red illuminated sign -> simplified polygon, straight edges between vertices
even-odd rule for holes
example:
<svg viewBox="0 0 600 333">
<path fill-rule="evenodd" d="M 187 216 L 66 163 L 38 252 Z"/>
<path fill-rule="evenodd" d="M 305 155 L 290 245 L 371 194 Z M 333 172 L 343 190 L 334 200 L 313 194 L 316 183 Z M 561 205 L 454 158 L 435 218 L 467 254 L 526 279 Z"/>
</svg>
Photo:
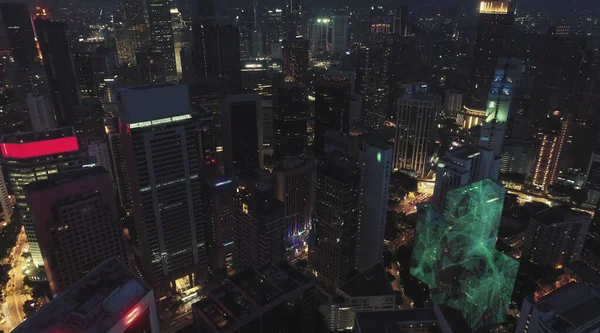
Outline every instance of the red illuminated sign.
<svg viewBox="0 0 600 333">
<path fill-rule="evenodd" d="M 127 326 L 133 322 L 141 313 L 142 311 L 140 307 L 138 306 L 137 306 L 130 311 L 130 312 L 125 315 L 124 320 L 125 325 Z"/>
<path fill-rule="evenodd" d="M 39 141 L 27 143 L 2 143 L 0 146 L 2 153 L 5 158 L 20 159 L 31 158 L 57 154 L 75 151 L 79 149 L 77 138 L 74 136 L 69 137 Z"/>
</svg>

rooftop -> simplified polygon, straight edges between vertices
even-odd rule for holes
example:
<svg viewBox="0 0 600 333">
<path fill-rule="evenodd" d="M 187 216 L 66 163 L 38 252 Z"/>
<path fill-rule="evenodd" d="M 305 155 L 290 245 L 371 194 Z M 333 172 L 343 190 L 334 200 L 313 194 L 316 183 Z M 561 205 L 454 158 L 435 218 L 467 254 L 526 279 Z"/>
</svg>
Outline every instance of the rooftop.
<svg viewBox="0 0 600 333">
<path fill-rule="evenodd" d="M 342 292 L 350 297 L 357 297 L 380 296 L 395 295 L 387 276 L 387 273 L 381 264 L 376 264 L 375 266 L 340 286 L 339 288 Z"/>
<path fill-rule="evenodd" d="M 17 327 L 13 332 L 18 333 L 53 333 L 57 332 L 76 333 L 100 333 L 107 332 L 114 326 L 144 297 L 153 290 L 149 286 L 115 258 L 111 258 L 102 263 L 62 293 L 37 313 Z"/>
<path fill-rule="evenodd" d="M 88 178 L 94 177 L 100 175 L 108 175 L 108 172 L 102 167 L 92 167 L 88 168 L 82 168 L 67 172 L 63 172 L 50 175 L 48 179 L 36 181 L 29 184 L 25 186 L 25 190 L 31 192 L 38 191 L 44 189 L 50 188 L 66 183 L 77 181 Z"/>
<path fill-rule="evenodd" d="M 355 314 L 355 324 L 359 326 L 361 333 L 379 333 L 383 332 L 392 333 L 401 333 L 400 325 L 413 324 L 436 324 L 438 321 L 433 309 L 411 309 L 413 310 L 395 311 L 359 312 Z"/>
<path fill-rule="evenodd" d="M 191 113 L 189 96 L 187 86 L 171 83 L 166 83 L 162 84 L 157 84 L 133 87 L 123 88 L 119 90 L 119 96 L 121 107 L 121 112 L 120 119 L 129 124 L 149 121 L 187 115 Z"/>
<path fill-rule="evenodd" d="M 571 283 L 558 289 L 542 298 L 539 302 L 534 305 L 537 310 L 551 316 L 544 316 L 540 319 L 555 332 L 560 333 L 565 333 L 577 331 L 585 327 L 587 332 L 600 328 L 600 314 L 597 309 L 600 309 L 600 293 L 596 290 L 586 285 L 577 283 Z"/>
<path fill-rule="evenodd" d="M 63 128 L 53 129 L 48 131 L 32 132 L 28 132 L 9 134 L 2 136 L 0 140 L 1 143 L 28 143 L 40 141 L 56 139 L 76 136 L 75 131 L 73 127 L 65 127 Z"/>
<path fill-rule="evenodd" d="M 532 216 L 532 219 L 548 225 L 563 223 L 577 222 L 580 221 L 591 220 L 591 216 L 587 213 L 576 211 L 572 209 L 565 205 L 548 208 L 537 213 Z"/>
</svg>

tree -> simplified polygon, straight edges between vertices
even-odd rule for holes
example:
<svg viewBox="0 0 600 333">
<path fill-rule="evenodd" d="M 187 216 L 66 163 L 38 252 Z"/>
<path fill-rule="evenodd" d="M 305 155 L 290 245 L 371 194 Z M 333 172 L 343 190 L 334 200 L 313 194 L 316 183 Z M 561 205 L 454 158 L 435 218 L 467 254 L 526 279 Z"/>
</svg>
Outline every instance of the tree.
<svg viewBox="0 0 600 333">
<path fill-rule="evenodd" d="M 398 186 L 408 192 L 413 192 L 417 191 L 418 187 L 418 182 L 416 178 L 409 175 L 401 171 L 397 171 L 391 174 L 391 181 L 394 185 Z"/>
</svg>

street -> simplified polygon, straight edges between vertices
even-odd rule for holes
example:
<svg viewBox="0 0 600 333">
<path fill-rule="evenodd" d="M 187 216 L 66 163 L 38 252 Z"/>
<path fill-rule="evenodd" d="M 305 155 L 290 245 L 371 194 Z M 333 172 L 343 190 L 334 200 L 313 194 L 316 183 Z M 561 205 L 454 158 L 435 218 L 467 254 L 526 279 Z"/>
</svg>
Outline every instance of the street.
<svg viewBox="0 0 600 333">
<path fill-rule="evenodd" d="M 22 295 L 23 287 L 24 287 L 22 266 L 25 261 L 21 256 L 24 248 L 27 244 L 24 232 L 22 231 L 18 236 L 15 248 L 11 251 L 10 258 L 11 265 L 12 267 L 9 273 L 10 279 L 7 285 L 6 290 L 5 302 L 0 310 L 6 317 L 6 321 L 0 324 L 0 328 L 6 332 L 10 332 L 25 319 L 25 314 L 23 311 L 23 305 L 25 301 L 29 299 L 28 295 Z"/>
</svg>

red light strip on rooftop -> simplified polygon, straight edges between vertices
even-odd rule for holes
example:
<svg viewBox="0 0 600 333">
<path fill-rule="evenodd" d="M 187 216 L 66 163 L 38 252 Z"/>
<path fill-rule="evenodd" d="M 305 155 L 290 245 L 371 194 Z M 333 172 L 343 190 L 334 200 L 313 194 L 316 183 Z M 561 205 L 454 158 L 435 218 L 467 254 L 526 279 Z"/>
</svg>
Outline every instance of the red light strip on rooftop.
<svg viewBox="0 0 600 333">
<path fill-rule="evenodd" d="M 79 149 L 77 138 L 75 136 L 25 143 L 4 143 L 0 144 L 1 151 L 4 158 L 15 159 L 22 159 L 38 157 L 76 151 Z"/>
<path fill-rule="evenodd" d="M 126 326 L 130 325 L 139 315 L 142 311 L 140 307 L 138 306 L 134 307 L 129 313 L 126 314 L 124 318 L 124 322 Z"/>
</svg>

